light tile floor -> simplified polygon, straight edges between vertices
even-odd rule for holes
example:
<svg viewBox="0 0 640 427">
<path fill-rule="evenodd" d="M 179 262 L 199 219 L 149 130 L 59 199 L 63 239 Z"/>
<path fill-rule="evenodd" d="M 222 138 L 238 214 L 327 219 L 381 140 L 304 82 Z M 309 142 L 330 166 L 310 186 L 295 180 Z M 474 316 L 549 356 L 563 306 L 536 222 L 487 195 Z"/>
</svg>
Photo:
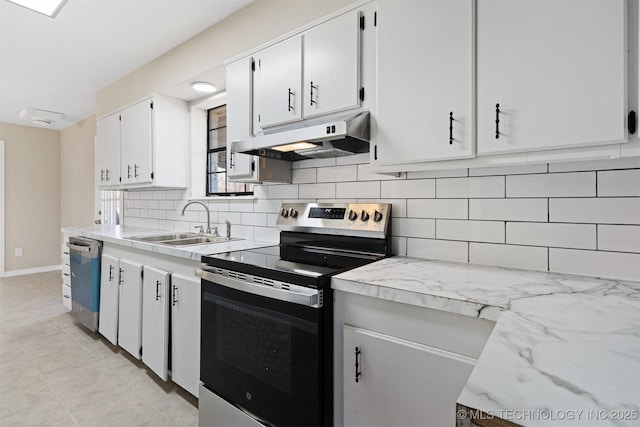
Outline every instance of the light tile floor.
<svg viewBox="0 0 640 427">
<path fill-rule="evenodd" d="M 59 271 L 39 274 L 0 279 L 0 427 L 19 426 L 194 426 L 198 425 L 197 399 L 170 381 L 165 383 L 143 365 L 117 346 L 113 346 L 100 335 L 75 324 L 61 302 L 61 280 Z"/>
</svg>

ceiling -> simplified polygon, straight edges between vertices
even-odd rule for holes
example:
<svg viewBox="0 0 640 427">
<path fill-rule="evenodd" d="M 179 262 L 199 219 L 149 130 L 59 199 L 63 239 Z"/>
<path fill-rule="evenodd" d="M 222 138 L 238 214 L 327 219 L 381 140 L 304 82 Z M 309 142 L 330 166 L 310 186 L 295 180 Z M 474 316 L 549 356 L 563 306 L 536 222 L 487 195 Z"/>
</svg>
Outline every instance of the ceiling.
<svg viewBox="0 0 640 427">
<path fill-rule="evenodd" d="M 31 11 L 4 0 L 0 0 L 0 122 L 12 123 L 33 126 L 29 118 L 21 119 L 19 113 L 24 107 L 62 113 L 62 120 L 47 128 L 62 129 L 95 113 L 96 93 L 112 83 L 166 52 L 248 4 L 254 0 L 69 0 L 54 19 Z M 168 89 L 168 93 L 184 99 L 189 96 L 186 82 L 174 88 Z M 196 77 L 218 79 L 221 70 L 213 70 Z M 199 97 L 191 93 L 192 98 Z"/>
</svg>

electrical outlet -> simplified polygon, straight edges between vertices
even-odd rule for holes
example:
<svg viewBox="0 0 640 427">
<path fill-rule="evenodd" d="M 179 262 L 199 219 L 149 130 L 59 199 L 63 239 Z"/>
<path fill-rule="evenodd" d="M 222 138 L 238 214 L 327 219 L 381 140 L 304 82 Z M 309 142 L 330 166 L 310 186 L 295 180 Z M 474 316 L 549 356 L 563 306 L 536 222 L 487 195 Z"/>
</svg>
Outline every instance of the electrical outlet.
<svg viewBox="0 0 640 427">
<path fill-rule="evenodd" d="M 15 256 L 18 257 L 22 256 L 23 254 L 23 249 L 21 248 L 16 248 L 15 251 Z"/>
</svg>

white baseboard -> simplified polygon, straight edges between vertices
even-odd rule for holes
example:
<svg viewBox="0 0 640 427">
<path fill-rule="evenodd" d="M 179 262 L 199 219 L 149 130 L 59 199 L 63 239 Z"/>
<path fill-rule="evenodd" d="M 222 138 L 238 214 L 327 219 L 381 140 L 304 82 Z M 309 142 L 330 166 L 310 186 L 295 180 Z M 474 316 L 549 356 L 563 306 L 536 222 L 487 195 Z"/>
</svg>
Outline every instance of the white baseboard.
<svg viewBox="0 0 640 427">
<path fill-rule="evenodd" d="M 60 265 L 52 265 L 48 266 L 33 268 L 17 270 L 7 271 L 4 273 L 4 277 L 9 277 L 25 275 L 32 274 L 47 272 L 58 270 L 62 270 Z"/>
</svg>

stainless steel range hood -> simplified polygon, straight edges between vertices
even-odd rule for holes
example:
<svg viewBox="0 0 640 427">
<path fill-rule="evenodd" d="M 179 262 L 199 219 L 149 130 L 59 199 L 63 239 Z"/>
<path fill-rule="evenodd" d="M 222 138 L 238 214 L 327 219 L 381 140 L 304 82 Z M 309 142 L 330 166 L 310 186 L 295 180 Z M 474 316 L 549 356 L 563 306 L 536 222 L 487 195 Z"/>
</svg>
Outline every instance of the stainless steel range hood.
<svg viewBox="0 0 640 427">
<path fill-rule="evenodd" d="M 303 124 L 298 123 L 272 130 L 265 134 L 241 140 L 231 142 L 231 152 L 256 155 L 266 157 L 293 161 L 308 158 L 317 158 L 336 157 L 361 153 L 369 151 L 369 139 L 370 131 L 368 110 L 323 120 L 304 121 Z"/>
</svg>

